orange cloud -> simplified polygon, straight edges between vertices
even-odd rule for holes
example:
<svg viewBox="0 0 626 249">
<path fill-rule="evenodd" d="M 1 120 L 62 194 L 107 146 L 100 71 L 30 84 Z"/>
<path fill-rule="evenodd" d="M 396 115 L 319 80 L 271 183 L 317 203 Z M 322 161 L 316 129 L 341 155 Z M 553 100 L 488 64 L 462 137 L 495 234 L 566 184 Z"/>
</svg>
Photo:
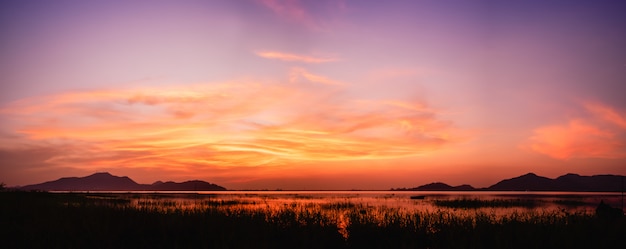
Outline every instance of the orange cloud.
<svg viewBox="0 0 626 249">
<path fill-rule="evenodd" d="M 276 59 L 286 61 L 294 62 L 315 63 L 323 63 L 337 61 L 337 58 L 327 58 L 308 56 L 286 53 L 274 51 L 260 51 L 255 53 L 257 55 L 264 58 L 271 59 Z"/>
<path fill-rule="evenodd" d="M 571 120 L 566 124 L 541 127 L 534 130 L 534 134 L 530 139 L 531 144 L 530 148 L 535 151 L 559 159 L 584 158 L 626 158 L 626 122 L 622 115 L 612 108 L 598 103 L 588 103 L 584 105 L 591 116 L 585 119 L 579 118 Z"/>
<path fill-rule="evenodd" d="M 303 78 L 310 82 L 323 84 L 328 85 L 344 85 L 342 82 L 336 81 L 320 75 L 313 74 L 302 68 L 301 68 L 296 67 L 291 69 L 290 74 L 290 82 L 298 82 L 299 78 Z"/>
<path fill-rule="evenodd" d="M 601 104 L 595 103 L 586 103 L 585 105 L 586 109 L 598 117 L 602 118 L 606 121 L 616 125 L 626 130 L 626 114 L 621 114 L 609 107 Z"/>
<path fill-rule="evenodd" d="M 303 162 L 361 160 L 414 156 L 438 149 L 455 141 L 454 130 L 450 123 L 437 119 L 437 112 L 422 105 L 394 100 L 382 101 L 346 99 L 336 94 L 333 88 L 300 89 L 298 84 L 283 84 L 229 83 L 227 84 L 79 92 L 25 100 L 4 106 L 0 111 L 3 120 L 9 121 L 1 125 L 1 151 L 24 151 L 23 148 L 55 148 L 42 163 L 59 167 L 99 169 L 113 165 L 129 168 L 155 168 L 164 167 L 170 170 L 189 171 L 209 168 L 214 170 L 246 167 L 269 168 Z"/>
</svg>

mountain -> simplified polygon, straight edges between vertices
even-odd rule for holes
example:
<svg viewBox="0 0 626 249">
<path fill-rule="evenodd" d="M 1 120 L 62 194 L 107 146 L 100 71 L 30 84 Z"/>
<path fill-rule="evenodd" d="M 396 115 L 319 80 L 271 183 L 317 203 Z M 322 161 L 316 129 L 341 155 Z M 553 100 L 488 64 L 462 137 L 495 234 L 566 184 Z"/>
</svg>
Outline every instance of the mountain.
<svg viewBox="0 0 626 249">
<path fill-rule="evenodd" d="M 456 191 L 471 191 L 476 190 L 473 186 L 465 184 L 457 186 L 454 187 L 455 192 Z"/>
<path fill-rule="evenodd" d="M 469 185 L 464 185 L 456 186 L 454 187 L 444 183 L 438 182 L 428 184 L 424 185 L 414 188 L 408 190 L 423 191 L 469 191 L 474 190 L 476 189 Z"/>
<path fill-rule="evenodd" d="M 487 188 L 487 190 L 499 191 L 503 190 L 526 191 L 565 191 L 588 192 L 618 192 L 622 191 L 624 182 L 624 176 L 614 175 L 605 175 L 583 176 L 576 174 L 567 174 L 554 179 L 538 176 L 532 173 L 530 173 L 525 175 L 509 179 L 503 180 Z"/>
<path fill-rule="evenodd" d="M 469 191 L 476 190 L 499 191 L 560 191 L 583 192 L 619 192 L 626 188 L 626 177 L 617 175 L 605 175 L 583 176 L 571 173 L 559 177 L 555 179 L 539 176 L 533 173 L 529 173 L 524 175 L 508 179 L 503 180 L 489 187 L 485 188 L 476 189 L 468 185 L 462 185 L 454 187 L 444 183 L 438 182 L 432 183 L 409 189 L 396 189 L 399 190 L 430 191 Z"/>
<path fill-rule="evenodd" d="M 108 173 L 97 173 L 84 177 L 65 177 L 54 181 L 50 181 L 38 184 L 30 185 L 22 187 L 21 189 L 28 190 L 55 190 L 62 191 L 83 190 L 87 191 L 102 190 L 139 190 L 141 185 L 135 182 L 131 179 L 127 177 L 122 177 L 114 176 Z"/>
<path fill-rule="evenodd" d="M 225 188 L 214 184 L 198 180 L 182 182 L 183 183 L 165 182 L 158 181 L 152 184 L 139 184 L 127 177 L 114 176 L 106 172 L 104 173 L 97 173 L 84 177 L 66 177 L 53 181 L 21 187 L 20 189 L 25 190 L 63 191 L 211 191 L 226 190 Z"/>
<path fill-rule="evenodd" d="M 181 183 L 171 182 L 172 181 L 164 182 L 157 182 L 151 185 L 150 186 L 150 190 L 161 191 L 188 191 L 195 190 L 193 191 L 200 190 L 227 190 L 220 186 L 206 182 L 197 180 L 187 181 Z"/>
<path fill-rule="evenodd" d="M 565 189 L 569 186 L 573 185 L 578 186 L 578 190 L 574 191 L 607 192 L 613 191 L 617 192 L 622 191 L 626 183 L 626 179 L 622 176 L 614 175 L 602 175 L 586 176 L 582 176 L 575 174 L 568 174 L 561 176 L 556 179 L 558 189 Z"/>
<path fill-rule="evenodd" d="M 556 183 L 551 179 L 544 177 L 538 176 L 533 173 L 530 173 L 517 177 L 509 179 L 503 180 L 487 188 L 488 190 L 497 191 L 548 191 L 555 190 Z"/>
</svg>

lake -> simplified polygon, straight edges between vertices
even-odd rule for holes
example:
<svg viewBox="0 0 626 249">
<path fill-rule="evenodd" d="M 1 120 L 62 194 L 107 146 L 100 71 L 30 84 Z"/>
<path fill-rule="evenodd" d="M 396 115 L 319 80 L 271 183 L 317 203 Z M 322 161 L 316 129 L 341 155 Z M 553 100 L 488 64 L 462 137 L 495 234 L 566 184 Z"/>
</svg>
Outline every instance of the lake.
<svg viewBox="0 0 626 249">
<path fill-rule="evenodd" d="M 167 191 L 163 192 L 145 191 L 136 192 L 91 192 L 93 198 L 111 198 L 126 199 L 133 205 L 138 207 L 149 206 L 157 206 L 177 208 L 201 208 L 207 205 L 225 205 L 248 209 L 275 209 L 287 206 L 307 207 L 324 206 L 341 204 L 348 205 L 358 205 L 373 209 L 396 209 L 403 212 L 422 211 L 432 212 L 440 209 L 463 210 L 478 210 L 505 214 L 513 212 L 536 211 L 593 212 L 601 201 L 612 206 L 621 208 L 623 204 L 623 194 L 618 192 L 537 192 L 493 191 L 198 191 Z M 420 196 L 424 199 L 411 199 L 412 196 Z"/>
<path fill-rule="evenodd" d="M 596 216 L 595 209 L 601 201 L 618 208 L 622 207 L 622 193 L 518 192 L 331 191 L 218 191 L 214 192 L 84 192 L 80 193 L 16 192 L 0 192 L 0 222 L 11 228 L 3 237 L 9 241 L 8 248 L 140 248 L 144 247 L 187 248 L 609 248 L 613 245 L 626 243 L 626 220 L 620 215 Z M 423 199 L 412 199 L 411 196 L 423 196 Z"/>
<path fill-rule="evenodd" d="M 348 228 L 355 218 L 382 225 L 392 222 L 399 222 L 416 217 L 432 217 L 443 214 L 450 214 L 472 220 L 482 216 L 494 221 L 513 216 L 534 219 L 538 217 L 555 217 L 573 214 L 592 215 L 598 204 L 602 201 L 615 207 L 621 207 L 623 198 L 622 193 L 574 192 L 515 192 L 463 191 L 459 192 L 439 191 L 207 191 L 151 192 L 142 191 L 138 192 L 87 192 L 87 198 L 102 199 L 105 205 L 121 205 L 130 206 L 140 210 L 149 210 L 165 213 L 205 210 L 215 210 L 236 216 L 242 213 L 257 213 L 266 216 L 269 220 L 282 219 L 285 213 L 293 215 L 293 219 L 298 220 L 304 217 L 327 221 L 336 224 L 339 233 L 346 239 L 350 236 Z M 412 199 L 413 196 L 420 196 L 419 199 Z"/>
</svg>

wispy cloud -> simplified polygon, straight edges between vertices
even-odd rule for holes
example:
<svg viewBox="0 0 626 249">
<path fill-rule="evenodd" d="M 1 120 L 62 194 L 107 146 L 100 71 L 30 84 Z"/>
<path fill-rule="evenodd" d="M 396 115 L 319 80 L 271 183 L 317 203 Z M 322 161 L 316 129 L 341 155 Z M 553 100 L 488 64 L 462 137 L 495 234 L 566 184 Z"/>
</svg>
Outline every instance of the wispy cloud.
<svg viewBox="0 0 626 249">
<path fill-rule="evenodd" d="M 603 119 L 607 122 L 614 124 L 626 130 L 626 114 L 620 114 L 615 110 L 607 106 L 597 103 L 590 102 L 585 104 L 586 109 L 590 112 L 599 118 Z"/>
<path fill-rule="evenodd" d="M 626 158 L 626 115 L 622 114 L 616 110 L 608 106 L 598 103 L 586 103 L 584 106 L 589 115 L 586 117 L 578 117 L 570 120 L 564 124 L 549 125 L 535 129 L 534 134 L 530 139 L 530 148 L 535 151 L 559 159 L 584 158 Z"/>
<path fill-rule="evenodd" d="M 231 82 L 226 84 L 78 92 L 24 100 L 2 107 L 0 111 L 3 120 L 0 150 L 9 154 L 27 152 L 24 148 L 44 148 L 46 158 L 40 163 L 61 167 L 99 169 L 116 165 L 122 168 L 147 168 L 164 167 L 170 170 L 218 169 L 253 167 L 269 168 L 303 162 L 360 160 L 405 157 L 430 152 L 455 141 L 454 130 L 450 123 L 439 119 L 437 111 L 426 108 L 421 104 L 406 103 L 396 100 L 381 101 L 350 99 L 335 95 L 333 87 L 298 88 L 298 84 L 264 84 Z"/>
<path fill-rule="evenodd" d="M 258 0 L 262 5 L 266 7 L 279 16 L 287 19 L 307 26 L 315 29 L 319 29 L 319 25 L 315 22 L 308 11 L 304 8 L 299 0 Z"/>
<path fill-rule="evenodd" d="M 257 55 L 264 58 L 271 59 L 275 59 L 285 61 L 295 62 L 312 63 L 324 63 L 336 61 L 338 60 L 336 58 L 324 57 L 319 57 L 300 55 L 280 52 L 274 51 L 259 51 L 254 53 Z"/>
<path fill-rule="evenodd" d="M 290 70 L 290 82 L 297 82 L 302 78 L 310 82 L 322 84 L 327 85 L 345 85 L 344 83 L 334 80 L 328 78 L 324 76 L 311 73 L 305 69 L 303 68 L 295 67 Z"/>
</svg>

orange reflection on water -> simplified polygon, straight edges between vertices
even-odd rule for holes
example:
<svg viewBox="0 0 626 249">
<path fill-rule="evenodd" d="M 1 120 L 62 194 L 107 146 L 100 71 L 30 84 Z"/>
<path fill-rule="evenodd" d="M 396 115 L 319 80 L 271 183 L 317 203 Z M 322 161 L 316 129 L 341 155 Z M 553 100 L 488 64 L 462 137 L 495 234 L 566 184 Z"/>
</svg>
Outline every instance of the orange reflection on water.
<svg viewBox="0 0 626 249">
<path fill-rule="evenodd" d="M 561 217 L 573 214 L 592 214 L 596 206 L 602 201 L 615 207 L 620 207 L 622 199 L 621 193 L 573 193 L 551 192 L 423 192 L 361 191 L 222 191 L 218 192 L 104 193 L 92 194 L 87 197 L 124 201 L 108 202 L 114 205 L 125 205 L 131 208 L 167 213 L 172 212 L 194 212 L 211 210 L 232 216 L 255 214 L 265 218 L 267 222 L 289 222 L 294 221 L 304 225 L 311 223 L 336 227 L 338 231 L 346 240 L 349 236 L 350 223 L 387 225 L 399 224 L 405 227 L 426 227 L 435 232 L 439 229 L 437 225 L 462 221 L 476 224 L 480 218 L 497 222 L 513 217 L 518 220 L 529 221 L 551 217 Z M 423 194 L 424 199 L 414 200 L 409 197 Z"/>
</svg>

